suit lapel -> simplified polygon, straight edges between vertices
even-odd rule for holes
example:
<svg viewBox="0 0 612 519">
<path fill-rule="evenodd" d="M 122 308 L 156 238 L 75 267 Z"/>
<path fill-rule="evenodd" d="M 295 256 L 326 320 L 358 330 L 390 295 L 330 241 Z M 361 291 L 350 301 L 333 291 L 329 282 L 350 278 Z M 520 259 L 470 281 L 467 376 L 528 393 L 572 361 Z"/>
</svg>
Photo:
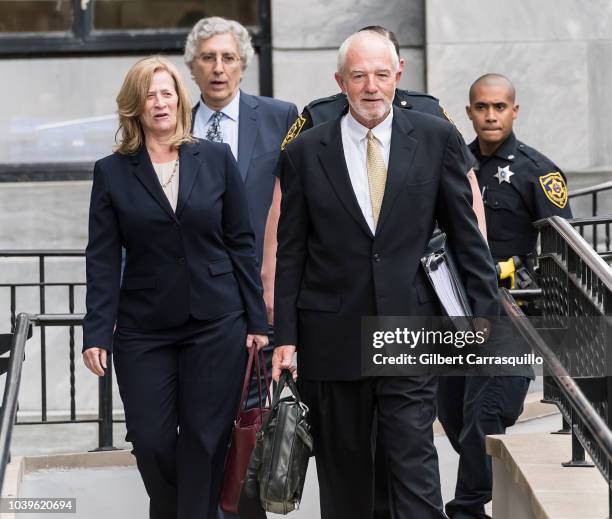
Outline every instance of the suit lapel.
<svg viewBox="0 0 612 519">
<path fill-rule="evenodd" d="M 196 102 L 196 103 L 192 109 L 191 128 L 190 132 L 193 134 L 194 129 L 195 125 L 195 120 L 198 109 L 199 109 L 200 101 Z"/>
<path fill-rule="evenodd" d="M 176 212 L 176 217 L 179 218 L 187 203 L 192 192 L 196 180 L 202 165 L 198 157 L 199 151 L 197 146 L 188 144 L 182 144 L 179 149 L 179 189 Z"/>
<path fill-rule="evenodd" d="M 389 161 L 384 196 L 376 230 L 378 233 L 384 224 L 398 195 L 403 188 L 406 182 L 409 177 L 410 169 L 417 147 L 418 141 L 409 135 L 414 129 L 413 125 L 401 110 L 394 107 Z"/>
<path fill-rule="evenodd" d="M 345 208 L 364 232 L 372 239 L 373 235 L 364 217 L 354 192 L 346 164 L 342 142 L 340 123 L 342 116 L 340 116 L 330 128 L 329 134 L 321 140 L 323 147 L 319 155 L 319 159 L 324 170 L 338 197 Z"/>
<path fill-rule="evenodd" d="M 176 216 L 160 184 L 145 146 L 143 145 L 137 153 L 132 156 L 132 172 L 138 179 L 149 193 L 153 197 L 163 210 L 167 212 L 172 219 L 176 221 Z M 179 175 L 179 183 L 180 181 L 180 173 Z"/>
<path fill-rule="evenodd" d="M 239 124 L 238 147 L 238 164 L 243 181 L 246 181 L 255 143 L 257 136 L 259 125 L 258 115 L 257 111 L 258 103 L 255 98 L 241 91 L 239 105 Z"/>
</svg>

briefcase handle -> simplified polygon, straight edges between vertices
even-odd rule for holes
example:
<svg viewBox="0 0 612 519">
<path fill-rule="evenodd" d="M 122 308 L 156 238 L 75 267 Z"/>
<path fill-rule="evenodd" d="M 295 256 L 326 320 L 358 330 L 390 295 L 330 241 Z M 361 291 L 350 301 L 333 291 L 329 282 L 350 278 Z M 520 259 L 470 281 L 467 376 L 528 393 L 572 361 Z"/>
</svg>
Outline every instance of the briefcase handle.
<svg viewBox="0 0 612 519">
<path fill-rule="evenodd" d="M 269 392 L 270 382 L 267 371 L 263 350 L 258 351 L 254 344 L 249 350 L 249 355 L 244 377 L 243 381 L 241 397 L 236 414 L 236 420 L 240 415 L 240 413 L 246 408 L 252 375 L 254 372 L 257 379 L 260 415 L 262 417 L 263 409 L 271 407 L 270 394 Z M 265 385 L 265 390 L 262 386 L 261 382 L 262 374 L 263 374 Z M 266 394 L 265 399 L 261 398 L 264 390 Z"/>
<path fill-rule="evenodd" d="M 293 375 L 289 369 L 283 369 L 279 378 L 279 380 L 276 386 L 272 403 L 272 408 L 279 402 L 281 393 L 285 386 L 288 386 L 293 394 L 298 404 L 303 405 L 297 387 L 293 378 Z"/>
</svg>

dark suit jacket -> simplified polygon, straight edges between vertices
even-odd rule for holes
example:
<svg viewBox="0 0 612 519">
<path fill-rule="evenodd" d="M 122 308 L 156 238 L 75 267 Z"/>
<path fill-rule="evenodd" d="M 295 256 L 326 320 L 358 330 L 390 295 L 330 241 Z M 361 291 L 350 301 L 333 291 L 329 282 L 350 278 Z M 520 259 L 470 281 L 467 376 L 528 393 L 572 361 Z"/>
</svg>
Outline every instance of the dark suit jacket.
<svg viewBox="0 0 612 519">
<path fill-rule="evenodd" d="M 268 212 L 271 204 L 275 180 L 274 172 L 279 157 L 281 144 L 287 132 L 297 117 L 297 109 L 294 104 L 266 97 L 249 95 L 241 90 L 239 107 L 238 163 L 245 188 L 253 229 L 255 233 L 256 255 L 261 264 L 263 253 L 263 240 Z M 193 110 L 194 119 L 200 103 L 196 103 Z"/>
<path fill-rule="evenodd" d="M 146 331 L 178 326 L 187 321 L 190 315 L 201 320 L 215 319 L 232 312 L 246 310 L 248 332 L 267 333 L 266 317 L 254 248 L 254 239 L 239 171 L 228 145 L 199 141 L 180 146 L 179 193 L 176 214 L 172 209 L 160 185 L 145 147 L 133 156 L 113 154 L 95 163 L 89 222 L 89 241 L 86 252 L 87 282 L 87 314 L 83 324 L 85 348 L 95 346 L 110 349 L 114 324 Z M 125 268 L 120 286 L 121 246 L 126 248 Z"/>
<path fill-rule="evenodd" d="M 487 245 L 479 231 L 471 203 L 472 199 L 460 137 L 452 124 L 435 116 L 394 108 L 391 145 L 386 188 L 375 237 L 371 232 L 358 205 L 350 180 L 344 156 L 339 118 L 309 130 L 288 145 L 281 159 L 282 206 L 278 234 L 278 247 L 275 289 L 276 341 L 277 345 L 294 344 L 298 349 L 300 377 L 318 380 L 347 380 L 360 378 L 360 345 L 361 317 L 370 315 L 405 316 L 442 315 L 437 301 L 420 266 L 420 260 L 437 221 L 444 229 L 460 264 L 461 272 L 474 314 L 481 316 L 498 316 L 497 289 L 495 270 Z"/>
</svg>

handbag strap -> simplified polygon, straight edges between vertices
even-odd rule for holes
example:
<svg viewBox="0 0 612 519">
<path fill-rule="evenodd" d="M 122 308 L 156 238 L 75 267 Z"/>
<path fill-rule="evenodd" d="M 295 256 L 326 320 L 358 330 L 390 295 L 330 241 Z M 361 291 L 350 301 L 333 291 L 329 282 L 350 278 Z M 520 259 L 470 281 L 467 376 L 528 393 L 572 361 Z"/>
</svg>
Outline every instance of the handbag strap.
<svg viewBox="0 0 612 519">
<path fill-rule="evenodd" d="M 241 411 L 246 408 L 251 381 L 254 372 L 257 379 L 259 403 L 259 408 L 262 415 L 264 407 L 270 408 L 272 404 L 269 392 L 270 383 L 267 372 L 263 350 L 257 351 L 256 346 L 252 346 L 249 350 L 249 355 L 246 369 L 243 381 L 241 396 L 236 413 L 236 420 L 239 416 Z M 262 398 L 264 387 L 263 389 L 261 382 L 263 372 L 266 395 L 266 399 Z"/>
<path fill-rule="evenodd" d="M 271 385 L 271 380 L 268 374 L 263 350 L 260 350 L 259 355 L 260 353 L 260 364 L 261 364 L 264 377 L 266 392 L 266 399 L 265 399 L 267 406 L 271 408 L 272 402 L 270 391 Z"/>
<path fill-rule="evenodd" d="M 265 364 L 265 360 L 261 354 L 260 350 L 255 356 L 255 368 L 257 381 L 258 395 L 260 414 L 260 419 L 263 412 L 264 404 L 262 398 L 261 371 L 262 367 L 260 365 Z"/>
<path fill-rule="evenodd" d="M 253 347 L 249 350 L 249 354 L 246 368 L 243 380 L 241 395 L 237 410 L 235 414 L 237 420 L 241 411 L 246 405 L 246 400 L 248 396 L 249 383 L 252 370 L 254 357 L 255 353 L 255 348 Z"/>
</svg>

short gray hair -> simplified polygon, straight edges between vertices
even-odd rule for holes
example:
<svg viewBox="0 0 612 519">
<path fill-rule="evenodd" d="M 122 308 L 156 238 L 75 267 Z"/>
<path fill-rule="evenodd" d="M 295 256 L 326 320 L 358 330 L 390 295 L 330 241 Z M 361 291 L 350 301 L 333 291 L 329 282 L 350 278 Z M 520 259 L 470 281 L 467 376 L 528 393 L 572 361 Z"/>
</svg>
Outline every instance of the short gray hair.
<svg viewBox="0 0 612 519">
<path fill-rule="evenodd" d="M 184 54 L 184 61 L 190 69 L 195 56 L 200 40 L 207 39 L 217 34 L 231 33 L 237 44 L 243 70 L 247 67 L 254 55 L 254 50 L 252 45 L 251 38 L 246 28 L 236 21 L 226 19 L 219 17 L 210 17 L 202 19 L 195 24 L 186 39 Z"/>
<path fill-rule="evenodd" d="M 338 73 L 342 74 L 345 66 L 347 52 L 350 45 L 355 39 L 363 37 L 366 34 L 375 36 L 381 39 L 389 49 L 392 64 L 394 68 L 393 72 L 396 72 L 399 68 L 399 58 L 395 48 L 392 42 L 381 34 L 373 30 L 362 30 L 348 36 L 341 45 L 338 52 L 337 63 L 337 69 Z"/>
</svg>

